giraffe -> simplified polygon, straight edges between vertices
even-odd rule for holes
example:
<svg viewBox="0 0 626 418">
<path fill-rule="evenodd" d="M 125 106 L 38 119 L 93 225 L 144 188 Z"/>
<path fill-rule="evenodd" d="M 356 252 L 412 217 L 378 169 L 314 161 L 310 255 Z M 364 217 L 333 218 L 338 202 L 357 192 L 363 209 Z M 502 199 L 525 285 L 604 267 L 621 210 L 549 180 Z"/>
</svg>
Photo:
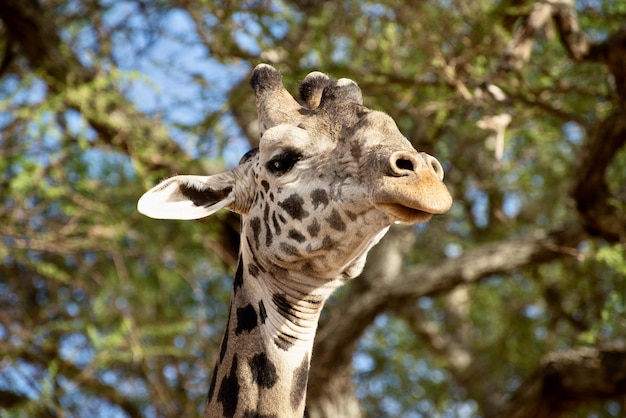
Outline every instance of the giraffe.
<svg viewBox="0 0 626 418">
<path fill-rule="evenodd" d="M 223 207 L 242 215 L 241 245 L 232 290 L 229 316 L 206 400 L 204 417 L 302 417 L 305 409 L 305 396 L 314 337 L 322 307 L 332 291 L 361 272 L 369 249 L 379 241 L 393 223 L 413 224 L 427 221 L 435 214 L 445 213 L 451 207 L 452 199 L 443 181 L 443 169 L 436 159 L 424 153 L 418 153 L 401 133 L 389 115 L 363 107 L 361 92 L 356 83 L 348 79 L 333 80 L 321 72 L 312 72 L 302 82 L 299 95 L 306 106 L 301 106 L 283 87 L 281 74 L 270 65 L 260 64 L 253 71 L 250 82 L 254 90 L 261 137 L 259 146 L 245 154 L 236 168 L 213 176 L 179 175 L 165 180 L 144 194 L 137 203 L 139 212 L 157 219 L 194 219 L 209 216 Z"/>
</svg>

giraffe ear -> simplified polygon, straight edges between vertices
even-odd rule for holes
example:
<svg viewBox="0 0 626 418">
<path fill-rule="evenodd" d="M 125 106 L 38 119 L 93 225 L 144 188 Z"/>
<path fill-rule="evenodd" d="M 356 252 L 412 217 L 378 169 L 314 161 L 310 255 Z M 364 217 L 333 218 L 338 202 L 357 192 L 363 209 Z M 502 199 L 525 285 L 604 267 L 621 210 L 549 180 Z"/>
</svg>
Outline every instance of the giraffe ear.
<svg viewBox="0 0 626 418">
<path fill-rule="evenodd" d="M 138 211 L 147 216 L 158 219 L 179 219 L 184 220 L 197 219 L 211 215 L 217 211 L 230 205 L 235 202 L 235 194 L 233 190 L 234 182 L 234 175 L 231 171 L 211 176 L 201 176 L 185 175 L 175 176 L 165 180 L 145 193 L 139 200 L 137 206 Z"/>
</svg>

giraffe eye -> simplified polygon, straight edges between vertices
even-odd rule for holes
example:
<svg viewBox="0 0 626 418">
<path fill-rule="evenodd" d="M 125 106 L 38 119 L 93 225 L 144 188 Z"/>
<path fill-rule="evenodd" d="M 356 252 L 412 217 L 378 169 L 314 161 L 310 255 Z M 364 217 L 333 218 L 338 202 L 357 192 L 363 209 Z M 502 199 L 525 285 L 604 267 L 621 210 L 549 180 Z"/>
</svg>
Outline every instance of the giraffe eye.
<svg viewBox="0 0 626 418">
<path fill-rule="evenodd" d="M 276 156 L 270 160 L 267 164 L 267 169 L 275 175 L 279 176 L 284 174 L 288 172 L 296 163 L 302 159 L 302 155 L 296 152 L 290 151 L 286 151 Z"/>
</svg>

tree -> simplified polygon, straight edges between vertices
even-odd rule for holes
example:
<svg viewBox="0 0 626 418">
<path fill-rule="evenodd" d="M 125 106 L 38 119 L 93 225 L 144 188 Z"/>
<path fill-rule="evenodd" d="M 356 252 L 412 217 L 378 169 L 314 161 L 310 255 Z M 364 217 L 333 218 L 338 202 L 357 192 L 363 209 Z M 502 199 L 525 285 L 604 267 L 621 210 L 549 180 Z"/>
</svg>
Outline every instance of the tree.
<svg viewBox="0 0 626 418">
<path fill-rule="evenodd" d="M 319 328 L 308 390 L 308 416 L 477 416 L 490 417 L 623 416 L 626 411 L 626 281 L 626 151 L 626 3 L 619 1 L 384 2 L 158 1 L 123 1 L 5 0 L 0 3 L 2 59 L 0 63 L 1 130 L 0 231 L 0 411 L 7 416 L 193 416 L 202 406 L 225 319 L 232 269 L 237 252 L 237 218 L 225 213 L 216 221 L 158 223 L 141 217 L 134 209 L 137 196 L 162 177 L 177 173 L 217 172 L 257 142 L 252 94 L 247 85 L 248 70 L 263 60 L 280 68 L 292 92 L 307 72 L 316 69 L 358 81 L 368 107 L 387 111 L 415 146 L 436 156 L 446 167 L 446 181 L 456 201 L 451 212 L 417 228 L 395 227 L 370 255 L 365 272 L 331 299 Z"/>
</svg>

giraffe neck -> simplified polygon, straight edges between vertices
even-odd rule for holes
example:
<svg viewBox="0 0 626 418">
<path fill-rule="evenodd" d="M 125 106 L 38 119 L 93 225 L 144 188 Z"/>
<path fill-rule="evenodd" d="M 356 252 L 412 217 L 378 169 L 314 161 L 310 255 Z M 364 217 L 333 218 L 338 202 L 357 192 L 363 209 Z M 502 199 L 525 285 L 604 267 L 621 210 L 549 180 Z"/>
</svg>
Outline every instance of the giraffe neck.
<svg viewBox="0 0 626 418">
<path fill-rule="evenodd" d="M 306 388 L 312 348 L 320 313 L 327 297 L 341 283 L 340 279 L 327 281 L 320 286 L 319 281 L 302 275 L 276 268 L 271 270 L 251 261 L 252 256 L 245 250 L 240 258 L 234 280 L 228 324 L 221 345 L 219 357 L 213 373 L 204 417 L 302 417 L 304 413 Z"/>
</svg>

